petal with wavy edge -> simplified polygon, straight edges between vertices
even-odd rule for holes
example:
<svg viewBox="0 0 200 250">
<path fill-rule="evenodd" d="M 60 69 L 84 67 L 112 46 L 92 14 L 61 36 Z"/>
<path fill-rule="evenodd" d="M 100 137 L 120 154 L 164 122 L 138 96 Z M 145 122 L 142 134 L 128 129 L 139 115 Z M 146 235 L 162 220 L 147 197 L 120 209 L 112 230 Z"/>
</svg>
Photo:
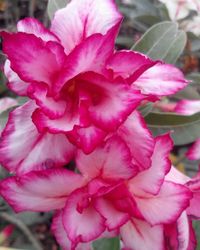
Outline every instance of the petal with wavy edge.
<svg viewBox="0 0 200 250">
<path fill-rule="evenodd" d="M 9 88 L 10 89 L 16 93 L 21 96 L 26 96 L 27 94 L 27 90 L 29 86 L 29 83 L 25 82 L 19 78 L 19 76 L 11 69 L 10 65 L 10 61 L 8 60 L 7 59 L 4 65 L 4 70 L 5 76 L 6 76 L 8 80 L 8 84 L 7 84 Z"/>
<path fill-rule="evenodd" d="M 64 60 L 64 52 L 58 43 L 52 42 L 46 43 L 39 38 L 31 34 L 24 33 L 20 32 L 11 34 L 5 32 L 1 32 L 3 39 L 3 51 L 8 57 L 11 63 L 11 67 L 19 76 L 23 81 L 30 82 L 42 82 L 46 83 L 50 85 L 55 83 L 55 79 L 58 72 L 62 66 L 61 62 Z"/>
<path fill-rule="evenodd" d="M 197 175 L 197 177 L 192 179 L 186 183 L 186 186 L 192 191 L 193 195 L 193 197 L 190 202 L 190 206 L 187 209 L 187 214 L 199 219 L 200 217 L 199 202 L 200 204 L 200 179 Z"/>
<path fill-rule="evenodd" d="M 75 46 L 79 44 L 85 39 L 90 36 L 97 33 L 104 34 L 119 22 L 122 18 L 117 9 L 113 0 L 85 0 L 84 2 L 81 0 L 75 0 L 77 1 L 72 1 L 64 8 L 57 11 L 52 22 L 51 31 L 59 37 L 67 55 Z"/>
<path fill-rule="evenodd" d="M 186 154 L 186 156 L 189 158 L 187 159 L 194 160 L 199 160 L 200 158 L 200 138 L 198 139 L 197 139 L 189 149 Z"/>
<path fill-rule="evenodd" d="M 107 134 L 106 132 L 94 126 L 91 126 L 87 128 L 83 128 L 75 126 L 73 130 L 67 134 L 67 136 L 71 142 L 77 146 L 78 148 L 82 149 L 85 154 L 88 154 L 92 152 L 96 147 L 100 145 Z"/>
<path fill-rule="evenodd" d="M 46 28 L 45 28 L 43 24 L 38 21 L 37 19 L 29 17 L 30 18 L 25 18 L 17 23 L 17 30 L 20 32 L 28 33 L 29 34 L 33 34 L 38 37 L 42 39 L 42 40 L 47 42 L 50 41 L 54 41 L 58 42 L 59 41 L 57 37 L 50 31 Z"/>
<path fill-rule="evenodd" d="M 152 225 L 164 223 L 172 223 L 177 220 L 181 213 L 189 206 L 190 200 L 192 198 L 192 194 L 190 190 L 184 186 L 167 181 L 165 181 L 162 186 L 158 195 L 149 195 L 144 193 L 142 197 L 142 193 L 136 194 L 138 193 L 134 194 L 134 197 L 139 210 L 146 220 Z M 134 190 L 134 184 L 132 190 Z"/>
<path fill-rule="evenodd" d="M 182 100 L 178 102 L 174 110 L 177 113 L 184 115 L 192 115 L 196 113 L 200 112 L 200 101 L 196 100 Z"/>
<path fill-rule="evenodd" d="M 67 233 L 64 228 L 62 218 L 62 214 L 63 214 L 62 210 L 61 210 L 54 215 L 52 224 L 51 229 L 58 243 L 59 243 L 63 250 L 71 250 L 71 243 L 67 235 Z M 91 244 L 89 243 L 80 243 L 76 248 L 76 250 L 91 250 Z"/>
<path fill-rule="evenodd" d="M 185 79 L 183 74 L 179 69 L 172 65 L 164 64 L 159 63 L 161 64 L 157 64 L 146 71 L 136 80 L 133 84 L 139 88 L 143 94 L 149 95 L 162 96 L 170 95 L 174 94 L 179 91 L 185 87 L 186 87 L 189 82 Z"/>
<path fill-rule="evenodd" d="M 189 250 L 190 238 L 190 236 L 192 236 L 190 232 L 190 226 L 191 226 L 189 222 L 188 217 L 185 211 L 184 211 L 178 219 L 176 223 L 165 225 L 164 232 L 165 230 L 166 245 L 167 249 L 187 250 Z"/>
<path fill-rule="evenodd" d="M 46 115 L 44 113 L 41 109 L 36 109 L 33 113 L 32 117 L 33 121 L 37 128 L 40 133 L 44 133 L 46 131 L 50 132 L 51 134 L 64 133 L 71 132 L 74 128 L 75 125 L 79 123 L 79 113 L 71 114 L 67 109 L 63 116 L 56 119 L 51 119 Z"/>
<path fill-rule="evenodd" d="M 136 111 L 135 110 L 119 128 L 117 133 L 127 144 L 130 149 L 133 158 L 133 162 L 137 165 L 140 170 L 143 170 L 149 168 L 151 164 L 151 157 L 153 153 L 154 145 L 154 140 L 151 133 L 148 129 L 145 122 L 143 117 L 141 116 L 139 112 Z"/>
<path fill-rule="evenodd" d="M 85 155 L 82 151 L 78 151 L 76 159 L 77 166 L 81 173 L 88 178 L 92 179 L 101 175 L 105 179 L 110 179 L 117 180 L 128 179 L 137 173 L 137 168 L 134 167 L 131 162 L 131 155 L 129 149 L 126 145 L 125 142 L 118 137 L 114 136 L 106 141 L 105 145 L 98 148 L 89 155 Z"/>
<path fill-rule="evenodd" d="M 169 171 L 171 167 L 171 163 L 169 159 L 169 154 L 173 147 L 173 143 L 171 138 L 169 134 L 165 134 L 167 135 L 160 136 L 155 139 L 155 145 L 153 154 L 151 158 L 152 162 L 150 168 L 141 172 L 131 180 L 131 185 L 132 185 L 140 192 L 139 190 L 143 190 L 143 191 L 154 195 L 158 194 L 161 188 L 165 178 L 165 176 Z"/>
<path fill-rule="evenodd" d="M 4 198 L 13 208 L 16 212 L 27 211 L 50 211 L 54 209 L 58 209 L 63 208 L 66 202 L 67 197 L 70 193 L 84 185 L 85 185 L 84 179 L 79 175 L 65 169 L 49 169 L 51 170 L 33 171 L 19 177 L 10 177 L 1 182 L 0 187 L 0 193 Z"/>
<path fill-rule="evenodd" d="M 79 189 L 69 196 L 66 203 L 63 214 L 63 221 L 64 227 L 67 233 L 69 238 L 73 243 L 74 247 L 80 242 L 87 242 L 92 241 L 99 237 L 105 230 L 106 229 L 105 224 L 105 219 L 97 212 L 93 206 L 93 205 L 88 199 L 87 203 L 88 202 L 87 206 L 79 211 L 78 207 L 80 203 L 85 203 L 88 198 L 87 190 L 86 192 L 85 189 Z"/>
<path fill-rule="evenodd" d="M 37 170 L 52 167 L 57 167 L 66 164 L 70 161 L 74 154 L 75 150 L 74 146 L 70 144 L 66 136 L 62 134 L 50 134 L 46 132 L 42 134 L 38 133 L 36 128 L 31 119 L 32 112 L 33 112 L 37 106 L 31 101 L 27 103 L 11 112 L 9 118 L 7 125 L 2 134 L 1 142 L 0 147 L 0 160 L 2 165 L 7 168 L 10 172 L 14 173 L 21 174 L 28 172 L 32 170 Z"/>
<path fill-rule="evenodd" d="M 164 241 L 163 236 L 163 226 L 161 225 L 153 226 L 153 227 L 146 222 L 141 220 L 133 219 L 131 219 L 128 223 L 121 227 L 120 232 L 125 248 L 124 249 L 128 250 L 132 249 L 136 250 L 146 250 L 144 249 L 153 250 L 164 250 L 164 244 L 163 246 Z"/>
<path fill-rule="evenodd" d="M 28 89 L 28 93 L 29 97 L 36 101 L 37 104 L 48 117 L 52 119 L 55 119 L 63 116 L 65 112 L 67 106 L 65 101 L 63 100 L 56 100 L 52 97 L 49 97 L 48 94 L 48 90 L 46 86 L 41 84 L 39 85 L 41 86 L 37 86 L 31 85 Z"/>
<path fill-rule="evenodd" d="M 113 54 L 114 50 L 114 35 L 119 26 L 114 26 L 106 35 L 96 34 L 93 35 L 78 45 L 76 47 L 67 57 L 59 76 L 58 81 L 54 85 L 54 90 L 57 94 L 69 80 L 82 73 L 89 72 L 94 71 L 92 72 L 101 73 L 105 75 L 110 75 L 105 68 L 106 62 L 109 57 Z"/>
<path fill-rule="evenodd" d="M 122 50 L 124 51 L 115 52 L 115 54 L 108 59 L 106 68 L 112 70 L 114 78 L 120 76 L 124 79 L 127 79 L 128 82 L 131 83 L 136 80 L 139 76 L 152 66 L 156 64 L 157 63 L 146 56 L 138 52 L 129 51 L 127 50 Z"/>
</svg>

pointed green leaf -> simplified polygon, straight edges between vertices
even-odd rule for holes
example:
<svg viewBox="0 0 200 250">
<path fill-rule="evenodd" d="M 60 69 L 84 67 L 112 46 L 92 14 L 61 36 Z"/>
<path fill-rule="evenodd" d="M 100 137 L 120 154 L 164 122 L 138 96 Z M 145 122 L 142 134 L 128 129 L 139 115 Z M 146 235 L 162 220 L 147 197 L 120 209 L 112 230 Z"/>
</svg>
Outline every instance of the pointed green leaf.
<svg viewBox="0 0 200 250">
<path fill-rule="evenodd" d="M 167 54 L 162 58 L 166 63 L 175 64 L 175 63 L 182 53 L 186 45 L 187 41 L 187 37 L 186 33 L 182 30 L 183 31 L 178 31 L 175 38 L 174 39 L 171 43 L 171 45 L 168 50 Z"/>
<path fill-rule="evenodd" d="M 171 135 L 174 141 L 175 145 L 184 145 L 193 142 L 198 138 L 200 137 L 200 113 L 195 114 L 191 116 L 187 116 L 179 115 L 171 113 L 153 113 L 153 112 L 146 116 L 145 119 L 149 127 L 152 131 L 155 136 L 168 132 L 172 131 Z"/>
<path fill-rule="evenodd" d="M 64 8 L 69 1 L 70 0 L 49 0 L 48 3 L 47 9 L 48 13 L 50 19 L 52 20 L 56 11 L 62 8 Z"/>
<path fill-rule="evenodd" d="M 162 59 L 164 55 L 168 52 L 169 46 L 176 36 L 178 30 L 178 26 L 177 23 L 166 21 L 154 25 L 150 28 L 132 48 L 132 50 L 135 50 L 143 53 L 147 55 L 153 59 Z"/>
</svg>

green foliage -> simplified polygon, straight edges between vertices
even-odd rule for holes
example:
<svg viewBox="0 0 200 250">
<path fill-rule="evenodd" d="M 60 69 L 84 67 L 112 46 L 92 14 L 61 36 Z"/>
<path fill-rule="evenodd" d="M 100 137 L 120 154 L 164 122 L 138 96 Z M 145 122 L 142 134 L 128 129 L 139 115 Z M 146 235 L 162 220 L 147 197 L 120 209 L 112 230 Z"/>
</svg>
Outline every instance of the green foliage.
<svg viewBox="0 0 200 250">
<path fill-rule="evenodd" d="M 159 59 L 163 60 L 168 63 L 175 63 L 183 51 L 185 47 L 187 39 L 184 31 L 179 31 L 178 28 L 178 24 L 173 22 L 166 21 L 154 25 L 149 29 L 147 31 L 141 38 L 132 48 L 132 50 L 138 51 L 143 53 L 155 60 Z"/>
<path fill-rule="evenodd" d="M 110 238 L 112 239 L 103 238 L 98 240 L 93 243 L 93 249 L 96 250 L 120 250 L 120 243 L 119 238 Z"/>
<path fill-rule="evenodd" d="M 146 116 L 145 119 L 150 129 L 151 129 L 154 135 L 159 135 L 168 132 L 172 131 L 171 135 L 174 141 L 175 145 L 184 145 L 192 142 L 199 138 L 200 134 L 200 113 L 199 113 L 189 116 L 178 115 L 170 113 L 157 113 L 153 112 Z"/>
</svg>

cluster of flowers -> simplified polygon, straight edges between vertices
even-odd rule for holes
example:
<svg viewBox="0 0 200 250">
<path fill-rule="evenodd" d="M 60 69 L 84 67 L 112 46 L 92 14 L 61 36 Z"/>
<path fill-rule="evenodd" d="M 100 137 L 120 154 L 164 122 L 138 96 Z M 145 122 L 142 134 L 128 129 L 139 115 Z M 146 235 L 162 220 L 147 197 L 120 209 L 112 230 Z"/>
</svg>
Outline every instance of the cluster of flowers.
<svg viewBox="0 0 200 250">
<path fill-rule="evenodd" d="M 19 95 L 29 97 L 27 103 L 11 112 L 6 126 L 2 134 L 0 149 L 0 160 L 3 166 L 14 175 L 0 182 L 0 193 L 16 212 L 27 211 L 55 211 L 51 228 L 59 244 L 66 250 L 91 250 L 91 242 L 99 238 L 120 236 L 123 250 L 143 250 L 166 249 L 187 250 L 195 248 L 195 237 L 191 222 L 191 216 L 199 218 L 200 212 L 198 208 L 200 193 L 200 180 L 198 176 L 193 179 L 185 176 L 172 167 L 168 157 L 173 144 L 168 134 L 154 138 L 148 129 L 143 118 L 136 109 L 142 102 L 158 100 L 162 96 L 173 94 L 187 85 L 182 73 L 173 66 L 154 61 L 140 53 L 129 51 L 114 51 L 114 44 L 122 19 L 113 0 L 73 0 L 66 7 L 56 12 L 49 31 L 35 19 L 28 18 L 18 22 L 18 33 L 2 32 L 3 42 L 3 50 L 7 57 L 5 68 L 9 88 Z M 69 170 L 66 166 L 72 160 L 75 164 L 74 171 Z"/>
</svg>

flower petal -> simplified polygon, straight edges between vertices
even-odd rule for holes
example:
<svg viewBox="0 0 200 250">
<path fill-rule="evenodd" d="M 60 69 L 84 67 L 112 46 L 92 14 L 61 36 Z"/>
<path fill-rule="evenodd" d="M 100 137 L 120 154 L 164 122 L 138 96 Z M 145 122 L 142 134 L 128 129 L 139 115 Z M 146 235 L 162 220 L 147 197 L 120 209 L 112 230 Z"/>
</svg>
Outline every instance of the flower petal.
<svg viewBox="0 0 200 250">
<path fill-rule="evenodd" d="M 177 113 L 184 115 L 192 115 L 196 113 L 200 112 L 200 101 L 196 100 L 182 100 L 178 102 L 174 110 Z"/>
<path fill-rule="evenodd" d="M 79 175 L 65 169 L 52 169 L 40 171 L 31 172 L 20 177 L 10 177 L 1 182 L 0 187 L 0 193 L 9 204 L 13 207 L 16 212 L 27 211 L 49 211 L 55 209 L 59 209 L 64 207 L 68 195 L 76 189 L 79 188 L 85 184 L 83 178 Z"/>
<path fill-rule="evenodd" d="M 199 219 L 200 217 L 199 205 L 200 201 L 200 181 L 199 177 L 195 177 L 197 178 L 192 179 L 186 183 L 187 187 L 192 191 L 193 195 L 193 197 L 190 202 L 190 205 L 187 210 L 187 214 Z"/>
<path fill-rule="evenodd" d="M 153 226 L 153 227 L 146 222 L 141 220 L 133 219 L 129 222 L 120 229 L 120 233 L 125 247 L 124 249 L 130 250 L 128 249 L 147 250 L 145 249 L 152 250 L 164 250 L 164 244 L 163 246 L 164 241 L 163 236 L 163 227 L 159 225 L 157 226 Z"/>
<path fill-rule="evenodd" d="M 173 223 L 180 215 L 189 205 L 190 199 L 192 198 L 192 194 L 189 189 L 182 185 L 176 184 L 171 182 L 165 181 L 162 186 L 158 195 L 153 196 L 148 195 L 134 194 L 134 197 L 139 210 L 146 220 L 152 225 L 164 223 Z M 134 189 L 134 184 L 133 187 Z"/>
<path fill-rule="evenodd" d="M 121 20 L 121 16 L 117 10 L 115 4 L 113 0 L 85 0 L 84 2 L 81 0 L 73 0 L 64 8 L 57 11 L 54 18 L 52 22 L 51 31 L 59 37 L 67 55 L 75 46 L 79 44 L 85 39 L 90 36 L 97 33 L 104 34 L 114 26 Z"/>
<path fill-rule="evenodd" d="M 131 157 L 129 149 L 126 145 L 118 136 L 108 139 L 104 146 L 98 148 L 89 155 L 85 155 L 82 151 L 78 151 L 76 159 L 77 166 L 80 171 L 84 176 L 92 179 L 101 175 L 103 177 L 101 178 L 118 180 L 130 178 L 137 173 L 137 169 L 134 168 L 131 162 Z"/>
<path fill-rule="evenodd" d="M 108 74 L 105 68 L 105 65 L 108 58 L 113 54 L 114 50 L 115 35 L 117 30 L 118 30 L 118 26 L 115 26 L 111 29 L 110 29 L 106 35 L 95 34 L 88 38 L 78 45 L 75 48 L 67 57 L 66 61 L 62 66 L 62 70 L 58 79 L 57 83 L 54 84 L 54 89 L 55 93 L 58 93 L 66 83 L 68 81 L 81 73 L 90 72 L 92 71 L 97 73 Z"/>
<path fill-rule="evenodd" d="M 171 166 L 171 168 L 168 174 L 166 175 L 165 180 L 171 181 L 178 184 L 184 184 L 190 180 L 190 177 L 187 176 L 181 172 L 173 166 Z"/>
<path fill-rule="evenodd" d="M 107 69 L 111 69 L 113 71 L 113 75 L 115 78 L 119 76 L 120 76 L 124 79 L 126 79 L 131 83 L 134 81 L 143 73 L 148 69 L 153 66 L 156 62 L 151 60 L 151 59 L 144 55 L 138 52 L 129 51 L 123 50 L 124 51 L 115 52 L 115 53 L 107 62 Z"/>
<path fill-rule="evenodd" d="M 98 127 L 102 128 L 103 130 L 110 131 L 116 130 L 127 118 L 136 108 L 145 97 L 136 91 L 131 89 L 129 85 L 125 84 L 121 78 L 113 82 L 109 80 L 98 74 L 92 73 L 88 73 L 80 78 L 86 82 L 94 84 L 97 89 L 99 97 L 93 101 L 94 103 L 89 107 L 89 111 L 92 122 Z"/>
<path fill-rule="evenodd" d="M 88 242 L 94 240 L 100 236 L 105 230 L 104 220 L 102 216 L 96 211 L 92 205 L 93 204 L 90 204 L 85 208 L 81 211 L 78 210 L 78 206 L 81 201 L 87 196 L 87 193 L 85 193 L 84 189 L 79 189 L 70 196 L 67 200 L 66 206 L 65 206 L 63 214 L 63 221 L 64 227 L 68 235 L 69 239 L 73 242 L 74 246 L 74 247 L 80 242 Z"/>
<path fill-rule="evenodd" d="M 79 117 L 77 113 L 71 115 L 70 112 L 66 112 L 68 111 L 67 109 L 65 113 L 63 116 L 56 119 L 52 119 L 50 118 L 46 115 L 44 113 L 41 109 L 36 109 L 33 113 L 32 117 L 33 121 L 37 128 L 40 133 L 42 133 L 46 131 L 48 131 L 53 134 L 61 133 L 65 133 L 70 132 L 74 129 L 75 123 L 76 125 L 79 121 Z"/>
<path fill-rule="evenodd" d="M 151 167 L 141 172 L 131 180 L 131 185 L 135 186 L 135 189 L 142 190 L 145 192 L 150 193 L 154 195 L 158 194 L 162 186 L 165 176 L 169 171 L 171 167 L 171 163 L 168 157 L 170 152 L 173 147 L 173 143 L 171 138 L 170 138 L 169 134 L 165 134 L 167 135 L 160 136 L 155 139 L 155 145 L 153 154 L 151 158 L 152 160 Z"/>
<path fill-rule="evenodd" d="M 133 163 L 137 165 L 140 170 L 143 170 L 148 168 L 151 164 L 151 157 L 153 153 L 154 145 L 154 140 L 151 133 L 148 129 L 145 122 L 143 117 L 141 116 L 139 112 L 136 111 L 135 110 L 119 128 L 117 133 L 127 144 L 130 149 L 133 159 Z"/>
<path fill-rule="evenodd" d="M 52 224 L 51 229 L 53 233 L 56 238 L 57 242 L 59 243 L 63 250 L 67 250 L 71 249 L 71 243 L 67 235 L 67 233 L 64 228 L 62 218 L 63 214 L 62 210 L 58 212 L 54 215 L 54 216 Z M 76 250 L 91 250 L 91 244 L 89 243 L 82 243 L 77 246 Z"/>
<path fill-rule="evenodd" d="M 42 40 L 47 42 L 50 41 L 54 41 L 58 42 L 58 39 L 53 33 L 43 26 L 44 25 L 37 20 L 37 19 L 29 17 L 19 21 L 17 24 L 17 30 L 20 32 L 28 33 L 29 34 L 33 34 L 38 37 L 42 39 Z"/>
<path fill-rule="evenodd" d="M 94 205 L 97 211 L 106 219 L 105 224 L 109 231 L 120 228 L 120 227 L 128 221 L 130 217 L 128 213 L 125 213 L 118 210 L 115 207 L 112 203 L 112 201 L 110 201 L 107 199 L 101 198 L 97 198 Z"/>
<path fill-rule="evenodd" d="M 200 158 L 200 137 L 199 140 L 198 138 L 189 149 L 186 154 L 188 158 L 188 159 L 193 160 L 199 160 Z"/>
<path fill-rule="evenodd" d="M 177 68 L 175 66 L 166 64 L 160 64 L 162 63 L 158 64 L 157 64 L 146 71 L 138 78 L 134 84 L 136 86 L 140 89 L 142 93 L 148 95 L 163 96 L 170 95 L 174 94 L 182 89 L 187 86 L 188 82 L 184 77 L 183 73 Z"/>
<path fill-rule="evenodd" d="M 186 212 L 183 212 L 179 218 L 178 218 L 177 222 L 169 225 L 165 225 L 165 231 L 166 245 L 167 249 L 187 250 L 189 250 L 189 244 L 190 246 L 193 240 L 192 237 L 192 233 L 190 229 L 191 226 L 188 219 Z M 194 249 L 193 247 L 191 250 Z"/>
<path fill-rule="evenodd" d="M 23 81 L 30 82 L 42 82 L 46 83 L 50 85 L 55 82 L 55 76 L 61 68 L 61 64 L 60 59 L 62 56 L 64 59 L 64 51 L 62 51 L 59 44 L 52 42 L 48 42 L 47 44 L 39 38 L 31 34 L 23 33 L 19 32 L 15 34 L 10 34 L 2 31 L 3 43 L 3 51 L 8 57 L 11 63 L 11 67 L 19 76 Z"/>
<path fill-rule="evenodd" d="M 75 126 L 73 130 L 74 131 L 69 132 L 67 135 L 70 141 L 74 144 L 79 148 L 82 149 L 85 154 L 88 154 L 92 152 L 96 147 L 100 145 L 104 138 L 106 137 L 107 133 L 104 131 L 94 126 L 91 126 L 87 128 L 83 128 Z"/>
<path fill-rule="evenodd" d="M 4 70 L 5 76 L 6 76 L 8 80 L 8 84 L 7 84 L 9 88 L 10 89 L 16 93 L 21 96 L 25 96 L 27 95 L 27 91 L 29 84 L 20 79 L 18 75 L 11 69 L 10 65 L 10 61 L 8 60 L 7 59 L 4 66 Z"/>
<path fill-rule="evenodd" d="M 36 106 L 34 102 L 31 101 L 27 103 L 11 112 L 9 118 L 7 125 L 2 134 L 1 142 L 0 147 L 0 160 L 2 165 L 7 168 L 10 172 L 14 173 L 21 174 L 28 172 L 32 170 L 37 170 L 52 167 L 56 167 L 61 166 L 68 163 L 74 155 L 75 149 L 69 142 L 65 135 L 59 134 L 50 134 L 46 132 L 42 134 L 38 133 L 36 128 L 31 119 L 32 112 L 35 110 Z"/>
<path fill-rule="evenodd" d="M 37 104 L 48 117 L 54 119 L 61 117 L 64 115 L 66 108 L 66 102 L 63 100 L 56 100 L 53 98 L 48 96 L 48 90 L 46 86 L 41 84 L 39 85 L 41 86 L 37 86 L 31 85 L 28 89 L 28 93 L 29 97 L 36 101 Z"/>
</svg>

